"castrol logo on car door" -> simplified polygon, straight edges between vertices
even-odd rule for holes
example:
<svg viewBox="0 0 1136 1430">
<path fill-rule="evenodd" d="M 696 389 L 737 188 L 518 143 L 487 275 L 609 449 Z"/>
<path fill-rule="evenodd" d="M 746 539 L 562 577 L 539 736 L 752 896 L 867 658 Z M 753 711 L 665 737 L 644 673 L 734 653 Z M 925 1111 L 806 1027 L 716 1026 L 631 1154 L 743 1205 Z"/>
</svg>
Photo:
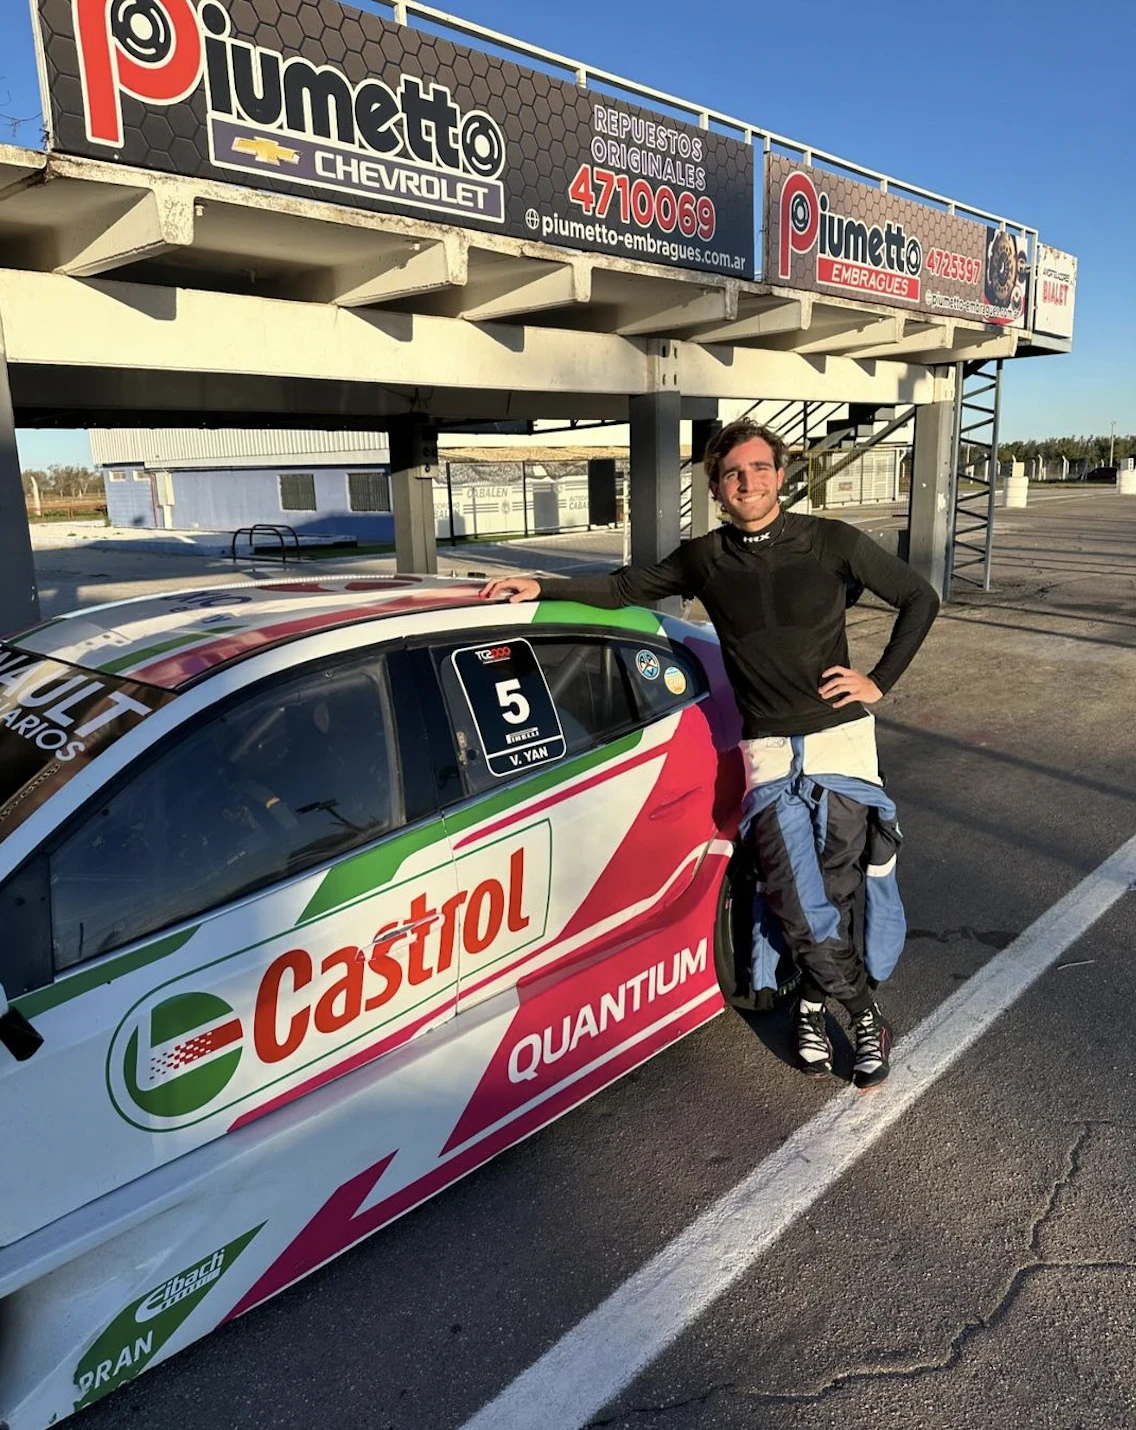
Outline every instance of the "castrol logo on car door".
<svg viewBox="0 0 1136 1430">
<path fill-rule="evenodd" d="M 115 1109 L 130 1124 L 151 1132 L 175 1131 L 223 1114 L 227 1126 L 351 1070 L 451 1016 L 455 1005 L 459 966 L 489 969 L 544 938 L 547 926 L 552 842 L 549 822 L 542 819 L 465 857 L 446 862 L 279 936 L 242 948 L 157 987 L 131 1009 L 115 1032 L 108 1055 L 107 1082 Z M 214 940 L 225 924 L 220 918 L 206 938 Z"/>
</svg>

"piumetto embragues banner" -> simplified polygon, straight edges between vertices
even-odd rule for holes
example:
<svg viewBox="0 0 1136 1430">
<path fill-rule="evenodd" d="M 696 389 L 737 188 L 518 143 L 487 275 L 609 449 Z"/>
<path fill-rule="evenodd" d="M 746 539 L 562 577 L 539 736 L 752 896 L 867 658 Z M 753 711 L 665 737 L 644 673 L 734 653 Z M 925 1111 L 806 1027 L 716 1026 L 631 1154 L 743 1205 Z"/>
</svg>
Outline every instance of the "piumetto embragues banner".
<svg viewBox="0 0 1136 1430">
<path fill-rule="evenodd" d="M 797 164 L 782 155 L 769 155 L 767 166 L 763 277 L 774 284 L 899 307 L 923 313 L 1018 327 L 1025 323 L 1030 257 L 1024 237 L 909 200 L 844 176 Z"/>
<path fill-rule="evenodd" d="M 609 98 L 481 51 L 326 0 L 35 0 L 52 145 L 58 151 L 174 174 L 225 181 L 634 259 L 748 279 L 754 263 L 754 169 L 752 148 L 741 141 Z"/>
</svg>

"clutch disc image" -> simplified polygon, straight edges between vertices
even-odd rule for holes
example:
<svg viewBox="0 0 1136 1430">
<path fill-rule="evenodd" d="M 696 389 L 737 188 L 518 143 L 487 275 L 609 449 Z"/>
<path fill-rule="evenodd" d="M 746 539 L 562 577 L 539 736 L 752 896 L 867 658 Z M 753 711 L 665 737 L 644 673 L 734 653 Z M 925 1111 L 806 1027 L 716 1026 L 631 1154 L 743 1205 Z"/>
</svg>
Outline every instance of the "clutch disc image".
<svg viewBox="0 0 1136 1430">
<path fill-rule="evenodd" d="M 1005 307 L 1010 305 L 1017 280 L 1018 260 L 1016 244 L 1008 233 L 1001 231 L 994 234 L 988 249 L 986 272 L 986 296 L 995 305 Z"/>
</svg>

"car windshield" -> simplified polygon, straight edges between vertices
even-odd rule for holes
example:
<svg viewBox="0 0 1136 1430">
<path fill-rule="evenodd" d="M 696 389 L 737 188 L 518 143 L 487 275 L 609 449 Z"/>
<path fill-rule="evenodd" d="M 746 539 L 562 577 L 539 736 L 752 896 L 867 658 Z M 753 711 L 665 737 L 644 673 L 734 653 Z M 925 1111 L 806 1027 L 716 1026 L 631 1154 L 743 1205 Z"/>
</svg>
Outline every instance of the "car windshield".
<svg viewBox="0 0 1136 1430">
<path fill-rule="evenodd" d="M 88 762 L 174 696 L 169 692 L 39 656 L 0 642 L 0 839 L 9 834 Z"/>
</svg>

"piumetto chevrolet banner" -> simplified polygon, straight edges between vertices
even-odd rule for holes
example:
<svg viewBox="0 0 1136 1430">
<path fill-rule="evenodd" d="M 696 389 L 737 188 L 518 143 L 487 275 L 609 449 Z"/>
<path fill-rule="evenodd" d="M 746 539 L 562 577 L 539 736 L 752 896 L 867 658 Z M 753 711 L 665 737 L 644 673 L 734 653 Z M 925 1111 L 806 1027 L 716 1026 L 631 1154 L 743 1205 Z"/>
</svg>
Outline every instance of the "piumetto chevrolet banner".
<svg viewBox="0 0 1136 1430">
<path fill-rule="evenodd" d="M 42 49 L 45 102 L 56 150 L 172 173 L 231 182 L 673 266 L 751 277 L 754 258 L 753 149 L 740 141 L 575 87 L 497 57 L 329 0 L 33 0 Z"/>
<path fill-rule="evenodd" d="M 834 296 L 872 301 L 925 313 L 1010 326 L 1024 325 L 1030 259 L 1022 237 L 910 201 L 846 177 L 799 165 L 780 155 L 769 155 L 767 168 L 764 276 L 767 281 Z"/>
</svg>

